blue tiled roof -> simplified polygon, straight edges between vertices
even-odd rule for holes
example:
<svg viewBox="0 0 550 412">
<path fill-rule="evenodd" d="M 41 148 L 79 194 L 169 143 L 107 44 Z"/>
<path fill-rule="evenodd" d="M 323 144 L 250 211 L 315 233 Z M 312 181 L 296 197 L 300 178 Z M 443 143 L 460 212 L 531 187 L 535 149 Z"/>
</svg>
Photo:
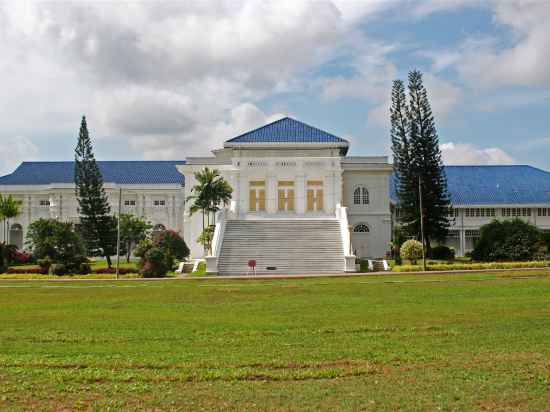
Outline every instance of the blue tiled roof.
<svg viewBox="0 0 550 412">
<path fill-rule="evenodd" d="M 550 172 L 524 165 L 514 165 L 510 166 L 444 166 L 447 178 L 449 191 L 453 205 L 487 205 L 510 204 L 539 204 L 550 203 Z M 392 176 L 390 192 L 393 202 L 397 199 L 394 176 Z"/>
<path fill-rule="evenodd" d="M 184 164 L 184 161 L 98 161 L 98 165 L 102 174 L 105 183 L 130 184 L 184 184 L 184 176 L 176 170 L 176 165 Z M 0 185 L 41 185 L 54 183 L 69 184 L 74 183 L 74 162 L 23 162 L 12 174 L 0 177 Z"/>
<path fill-rule="evenodd" d="M 226 143 L 323 143 L 329 143 L 348 144 L 348 141 L 334 135 L 291 118 L 287 117 L 276 121 L 228 140 Z"/>
</svg>

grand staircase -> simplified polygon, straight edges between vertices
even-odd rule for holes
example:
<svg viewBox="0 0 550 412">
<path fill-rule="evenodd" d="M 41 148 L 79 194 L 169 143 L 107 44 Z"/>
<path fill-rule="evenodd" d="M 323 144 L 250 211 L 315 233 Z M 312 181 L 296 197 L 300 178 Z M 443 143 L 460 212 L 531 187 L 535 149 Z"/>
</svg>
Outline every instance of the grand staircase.
<svg viewBox="0 0 550 412">
<path fill-rule="evenodd" d="M 344 272 L 345 262 L 339 222 L 335 219 L 290 220 L 275 219 L 271 220 L 227 220 L 218 263 L 218 274 L 223 275 L 242 275 L 248 273 L 248 261 L 253 260 L 257 261 L 256 274 L 310 274 L 339 273 Z"/>
</svg>

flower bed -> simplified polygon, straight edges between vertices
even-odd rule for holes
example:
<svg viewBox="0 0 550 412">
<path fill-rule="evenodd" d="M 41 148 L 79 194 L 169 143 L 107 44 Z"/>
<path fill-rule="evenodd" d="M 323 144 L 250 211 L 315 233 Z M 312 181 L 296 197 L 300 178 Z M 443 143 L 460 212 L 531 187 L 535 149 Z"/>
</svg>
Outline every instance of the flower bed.
<svg viewBox="0 0 550 412">
<path fill-rule="evenodd" d="M 31 267 L 33 268 L 25 267 L 22 268 L 18 267 L 9 267 L 6 273 L 11 274 L 43 274 L 43 275 L 48 273 L 48 269 L 37 266 L 38 267 Z"/>
<path fill-rule="evenodd" d="M 94 274 L 116 274 L 116 268 L 111 268 L 105 267 L 107 268 L 101 268 L 95 269 L 91 272 Z M 119 268 L 119 274 L 139 273 L 138 269 L 134 267 L 123 267 Z"/>
<path fill-rule="evenodd" d="M 550 266 L 550 262 L 538 261 L 533 261 L 531 262 L 502 262 L 480 263 L 443 264 L 431 264 L 427 266 L 427 271 L 453 271 L 476 270 L 507 269 L 530 268 L 542 268 Z M 393 266 L 391 270 L 395 272 L 412 272 L 423 271 L 422 265 L 399 265 L 397 266 Z"/>
</svg>

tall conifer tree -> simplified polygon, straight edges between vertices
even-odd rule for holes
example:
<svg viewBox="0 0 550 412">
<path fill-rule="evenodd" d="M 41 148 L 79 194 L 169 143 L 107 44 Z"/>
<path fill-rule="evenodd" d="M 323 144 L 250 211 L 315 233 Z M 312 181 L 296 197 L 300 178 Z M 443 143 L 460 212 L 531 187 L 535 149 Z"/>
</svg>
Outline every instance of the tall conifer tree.
<svg viewBox="0 0 550 412">
<path fill-rule="evenodd" d="M 447 235 L 449 226 L 450 199 L 447 188 L 447 182 L 442 162 L 438 136 L 426 89 L 423 84 L 421 72 L 415 70 L 409 73 L 409 100 L 407 104 L 403 82 L 395 81 L 392 93 L 392 105 L 390 110 L 392 127 L 391 133 L 398 201 L 400 210 L 400 222 L 408 235 L 413 236 L 419 239 L 421 234 L 420 223 L 420 202 L 419 181 L 422 188 L 422 194 L 424 218 L 424 230 L 428 254 L 432 240 L 443 241 Z"/>
<path fill-rule="evenodd" d="M 89 135 L 85 116 L 83 116 L 80 129 L 78 142 L 75 151 L 75 175 L 76 195 L 79 203 L 80 225 L 81 230 L 89 255 L 104 256 L 107 260 L 109 267 L 111 267 L 111 261 L 110 256 L 116 253 L 116 219 L 111 215 L 111 211 L 103 185 L 103 178 L 95 159 L 91 140 Z"/>
</svg>

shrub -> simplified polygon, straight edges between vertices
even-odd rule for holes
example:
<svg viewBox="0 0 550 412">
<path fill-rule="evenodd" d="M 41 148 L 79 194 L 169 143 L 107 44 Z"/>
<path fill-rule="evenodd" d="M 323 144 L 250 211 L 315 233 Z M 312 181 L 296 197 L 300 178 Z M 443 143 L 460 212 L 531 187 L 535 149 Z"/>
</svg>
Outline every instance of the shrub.
<svg viewBox="0 0 550 412">
<path fill-rule="evenodd" d="M 140 258 L 138 266 L 140 273 L 145 277 L 162 277 L 166 276 L 167 272 L 173 269 L 175 259 L 182 259 L 189 256 L 189 249 L 179 234 L 173 231 L 166 231 L 154 236 L 153 240 L 148 239 L 141 241 L 135 251 L 135 255 Z"/>
<path fill-rule="evenodd" d="M 438 260 L 446 260 L 450 261 L 455 259 L 455 251 L 453 248 L 443 245 L 439 245 L 432 248 L 431 253 L 431 258 Z"/>
<path fill-rule="evenodd" d="M 181 260 L 188 257 L 190 253 L 190 251 L 182 237 L 176 232 L 171 230 L 167 230 L 162 232 L 155 237 L 154 244 L 161 249 L 166 253 L 168 253 L 175 259 Z"/>
<path fill-rule="evenodd" d="M 93 272 L 95 274 L 115 274 L 116 272 L 116 268 L 112 267 L 113 268 L 102 268 L 94 269 Z M 138 273 L 138 269 L 134 267 L 129 268 L 127 267 L 123 267 L 119 268 L 119 274 L 123 275 L 127 274 Z"/>
<path fill-rule="evenodd" d="M 174 261 L 173 257 L 169 252 L 162 249 L 150 240 L 147 239 L 139 243 L 138 247 L 136 248 L 135 255 L 141 258 L 138 264 L 139 272 L 145 277 L 162 277 L 166 276 L 167 272 L 172 269 Z"/>
<path fill-rule="evenodd" d="M 42 269 L 46 272 L 44 273 L 48 273 L 50 268 L 54 262 L 52 262 L 54 261 L 47 256 L 42 259 L 38 259 L 37 262 L 41 269 Z"/>
<path fill-rule="evenodd" d="M 25 265 L 32 261 L 33 255 L 24 251 L 19 250 L 15 250 L 11 257 L 11 262 L 14 264 Z"/>
<path fill-rule="evenodd" d="M 37 258 L 40 266 L 50 268 L 49 272 L 59 275 L 68 274 L 86 274 L 91 272 L 88 260 L 85 254 L 84 244 L 79 233 L 75 232 L 73 224 L 58 221 L 54 219 L 39 219 L 29 225 L 29 230 L 27 236 L 27 240 L 33 251 L 33 255 Z"/>
<path fill-rule="evenodd" d="M 41 267 L 37 266 L 38 267 L 26 268 L 10 267 L 7 271 L 8 274 L 41 274 L 45 275 L 48 274 L 48 269 L 45 269 Z"/>
<path fill-rule="evenodd" d="M 4 273 L 8 268 L 8 258 L 9 260 L 7 245 L 3 244 L 5 243 L 0 243 L 0 273 Z"/>
<path fill-rule="evenodd" d="M 422 257 L 423 248 L 422 243 L 416 240 L 408 240 L 401 246 L 400 251 L 400 255 L 402 259 L 410 260 L 413 264 L 416 264 L 416 261 Z"/>
<path fill-rule="evenodd" d="M 503 262 L 481 263 L 450 264 L 430 264 L 427 268 L 428 271 L 454 271 L 475 270 L 508 269 L 531 268 L 541 268 L 548 267 L 548 263 L 537 261 L 533 261 L 531 262 Z M 401 266 L 392 267 L 392 271 L 397 272 L 411 272 L 424 271 L 421 265 L 403 265 Z"/>
<path fill-rule="evenodd" d="M 483 226 L 480 231 L 480 239 L 476 244 L 472 253 L 472 258 L 477 261 L 497 261 L 501 260 L 524 261 L 532 260 L 541 254 L 540 247 L 543 240 L 542 232 L 535 226 L 519 219 L 514 220 L 500 221 L 495 221 Z"/>
<path fill-rule="evenodd" d="M 50 274 L 54 274 L 55 275 L 60 276 L 68 274 L 68 270 L 67 266 L 61 263 L 55 263 L 50 267 L 49 272 Z"/>
</svg>

